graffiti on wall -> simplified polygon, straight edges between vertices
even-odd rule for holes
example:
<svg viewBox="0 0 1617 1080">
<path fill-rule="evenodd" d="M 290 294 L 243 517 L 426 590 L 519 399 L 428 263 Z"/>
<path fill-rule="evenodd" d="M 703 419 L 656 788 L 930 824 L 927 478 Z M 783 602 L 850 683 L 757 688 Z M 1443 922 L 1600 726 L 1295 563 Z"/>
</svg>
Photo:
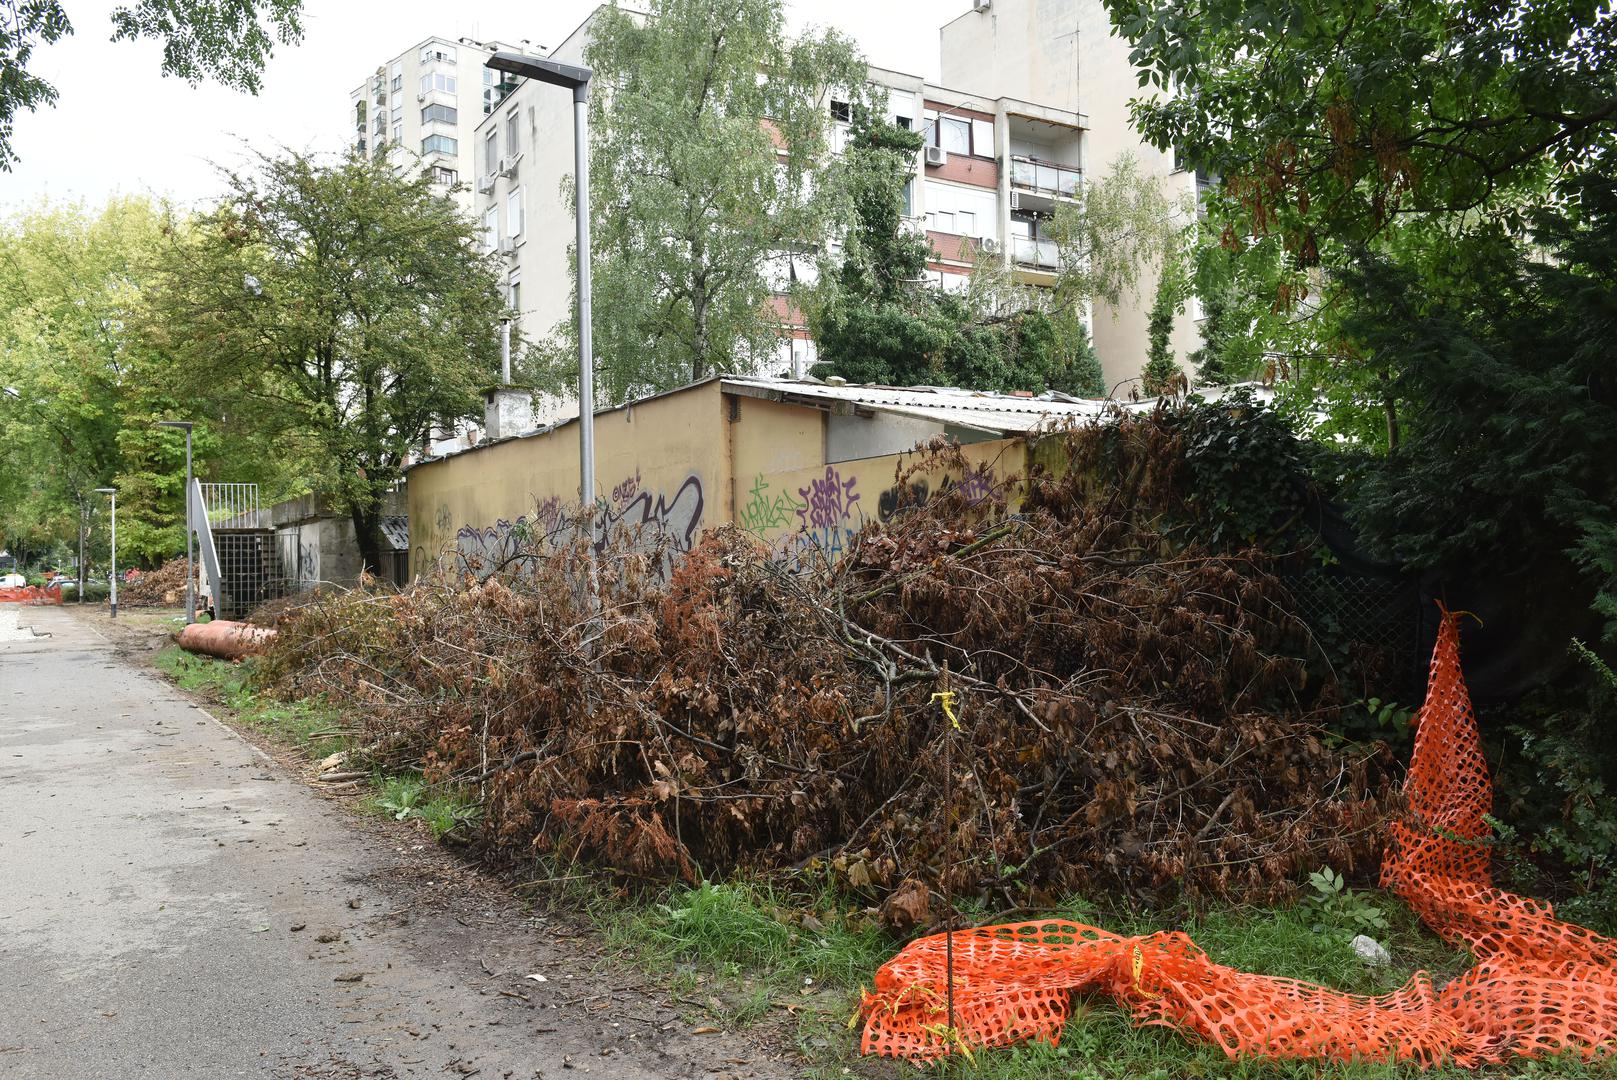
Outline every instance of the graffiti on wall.
<svg viewBox="0 0 1617 1080">
<path fill-rule="evenodd" d="M 661 546 L 671 553 L 690 552 L 702 526 L 705 503 L 702 481 L 692 473 L 670 494 L 645 487 L 637 474 L 612 487 L 612 496 L 594 516 L 591 541 L 597 552 L 647 551 Z M 538 546 L 563 547 L 575 541 L 580 525 L 576 515 L 563 508 L 558 495 L 539 500 L 532 518 L 502 519 L 489 526 L 464 525 L 455 535 L 454 554 L 461 569 L 482 579 L 511 564 L 532 571 L 531 552 Z"/>
<path fill-rule="evenodd" d="M 743 529 L 761 538 L 788 526 L 807 505 L 787 488 L 772 488 L 762 473 L 755 477 L 746 502 L 737 508 L 737 524 Z"/>
<path fill-rule="evenodd" d="M 746 502 L 738 507 L 737 518 L 740 525 L 770 544 L 774 557 L 795 568 L 836 563 L 851 549 L 854 538 L 871 515 L 883 523 L 951 492 L 971 508 L 988 507 L 1005 498 L 1007 483 L 996 475 L 994 462 L 970 463 L 958 474 L 912 476 L 883 488 L 871 480 L 876 468 L 892 476 L 893 458 L 826 466 L 807 475 L 791 473 L 791 478 L 756 476 Z"/>
</svg>

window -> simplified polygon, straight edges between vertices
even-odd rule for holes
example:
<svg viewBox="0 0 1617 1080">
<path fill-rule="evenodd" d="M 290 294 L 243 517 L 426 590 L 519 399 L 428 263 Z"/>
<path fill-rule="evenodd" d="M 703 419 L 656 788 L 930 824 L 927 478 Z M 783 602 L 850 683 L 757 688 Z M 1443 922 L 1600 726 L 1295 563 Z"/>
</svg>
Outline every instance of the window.
<svg viewBox="0 0 1617 1080">
<path fill-rule="evenodd" d="M 912 126 L 912 120 L 909 116 L 900 116 L 893 117 L 896 126 L 902 130 L 909 131 Z"/>
<path fill-rule="evenodd" d="M 421 76 L 421 94 L 427 94 L 437 91 L 453 94 L 457 92 L 457 80 L 454 75 L 441 73 L 429 73 Z"/>
<path fill-rule="evenodd" d="M 438 153 L 453 155 L 458 152 L 458 142 L 453 138 L 438 134 L 428 136 L 422 140 L 422 151 L 423 155 Z"/>
<path fill-rule="evenodd" d="M 830 112 L 833 120 L 843 123 L 851 123 L 851 107 L 849 102 L 832 100 L 830 104 Z"/>
<path fill-rule="evenodd" d="M 421 63 L 441 62 L 452 65 L 456 63 L 457 53 L 454 47 L 437 43 L 429 43 L 420 50 L 419 59 Z"/>
<path fill-rule="evenodd" d="M 521 304 L 521 284 L 520 280 L 514 279 L 510 282 L 509 289 L 509 306 L 511 310 L 518 312 L 522 311 Z"/>
<path fill-rule="evenodd" d="M 508 156 L 514 157 L 519 153 L 521 144 L 519 114 L 514 108 L 508 115 L 506 123 L 506 152 Z"/>
<path fill-rule="evenodd" d="M 506 214 L 508 233 L 512 238 L 520 237 L 523 232 L 524 223 L 523 200 L 523 189 L 519 188 L 507 194 L 507 210 Z"/>
<path fill-rule="evenodd" d="M 995 191 L 980 188 L 964 187 L 936 181 L 926 181 L 924 191 L 927 228 L 934 231 L 959 235 L 998 239 L 998 197 Z"/>
<path fill-rule="evenodd" d="M 402 104 L 395 104 L 391 110 L 391 120 L 393 124 L 402 124 L 403 108 Z"/>
<path fill-rule="evenodd" d="M 402 124 L 396 123 L 392 125 L 392 142 L 397 143 L 402 142 Z"/>
<path fill-rule="evenodd" d="M 483 174 L 489 176 L 495 175 L 498 171 L 498 155 L 497 132 L 491 131 L 485 141 L 484 164 Z"/>
<path fill-rule="evenodd" d="M 458 117 L 458 109 L 448 105 L 435 103 L 426 106 L 422 109 L 421 116 L 422 123 L 443 123 L 452 125 L 457 123 Z"/>
<path fill-rule="evenodd" d="M 903 201 L 902 216 L 908 218 L 914 216 L 914 176 L 907 180 L 903 189 Z"/>
<path fill-rule="evenodd" d="M 994 128 L 993 121 L 945 115 L 928 110 L 926 120 L 927 145 L 940 146 L 951 154 L 974 155 L 984 157 L 995 157 Z"/>
<path fill-rule="evenodd" d="M 402 86 L 403 82 L 402 75 L 395 75 L 391 77 L 390 88 L 390 92 L 395 95 L 402 93 Z"/>
<path fill-rule="evenodd" d="M 499 245 L 499 216 L 498 206 L 488 208 L 483 217 L 483 251 L 486 253 L 496 251 Z"/>
<path fill-rule="evenodd" d="M 971 123 L 972 135 L 972 153 L 981 157 L 996 157 L 994 146 L 994 130 L 992 121 L 973 119 Z"/>
<path fill-rule="evenodd" d="M 932 122 L 930 143 L 939 146 L 951 154 L 970 155 L 971 124 L 966 120 L 955 117 L 940 117 Z"/>
<path fill-rule="evenodd" d="M 431 179 L 433 183 L 439 184 L 452 188 L 458 181 L 458 173 L 453 169 L 436 165 L 431 171 Z"/>
</svg>

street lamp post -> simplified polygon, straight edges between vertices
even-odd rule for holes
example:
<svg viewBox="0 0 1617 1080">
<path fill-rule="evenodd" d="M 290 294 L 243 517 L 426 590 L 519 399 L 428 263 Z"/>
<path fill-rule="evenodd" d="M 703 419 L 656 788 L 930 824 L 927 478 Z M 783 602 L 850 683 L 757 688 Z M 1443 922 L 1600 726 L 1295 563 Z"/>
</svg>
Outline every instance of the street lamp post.
<svg viewBox="0 0 1617 1080">
<path fill-rule="evenodd" d="M 591 69 L 507 51 L 498 51 L 485 61 L 488 68 L 571 89 L 573 94 L 575 139 L 575 204 L 577 251 L 578 330 L 580 377 L 579 393 L 581 500 L 593 506 L 595 500 L 593 414 L 592 294 L 587 113 Z"/>
<path fill-rule="evenodd" d="M 110 612 L 111 618 L 115 619 L 117 614 L 118 598 L 118 575 L 116 553 L 116 488 L 96 488 L 96 492 L 110 495 L 111 509 L 110 513 L 111 525 L 111 566 L 110 589 Z"/>
<path fill-rule="evenodd" d="M 192 500 L 192 436 L 193 422 L 179 421 L 159 421 L 158 426 L 180 428 L 185 431 L 186 443 L 186 475 L 184 495 L 187 569 L 186 582 L 186 605 L 185 616 L 187 625 L 195 622 L 195 578 L 193 553 Z"/>
</svg>

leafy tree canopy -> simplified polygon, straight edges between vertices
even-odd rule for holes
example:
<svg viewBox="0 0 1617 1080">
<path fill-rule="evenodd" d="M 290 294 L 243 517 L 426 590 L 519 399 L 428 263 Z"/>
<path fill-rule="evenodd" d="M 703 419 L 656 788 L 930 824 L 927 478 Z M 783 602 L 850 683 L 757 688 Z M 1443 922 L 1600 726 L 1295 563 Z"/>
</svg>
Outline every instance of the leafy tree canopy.
<svg viewBox="0 0 1617 1080">
<path fill-rule="evenodd" d="M 163 44 L 163 72 L 195 84 L 207 77 L 254 95 L 259 91 L 262 70 L 276 43 L 290 45 L 302 40 L 302 0 L 139 0 L 133 5 L 121 5 L 112 12 L 115 41 L 151 38 Z M 0 169 L 9 170 L 19 160 L 11 144 L 16 114 L 56 102 L 56 87 L 28 70 L 36 46 L 53 44 L 74 31 L 67 13 L 60 0 L 9 0 L 0 6 Z"/>
<path fill-rule="evenodd" d="M 1188 6 L 1172 0 L 1104 0 L 1115 25 L 1132 44 L 1131 59 L 1147 83 L 1171 92 L 1135 102 L 1134 115 L 1142 132 L 1161 149 L 1176 147 L 1199 165 L 1221 175 L 1239 214 L 1230 224 L 1235 237 L 1278 233 L 1306 267 L 1316 261 L 1322 242 L 1364 243 L 1401 214 L 1456 213 L 1514 200 L 1522 191 L 1538 190 L 1555 171 L 1609 167 L 1617 125 L 1617 25 L 1605 3 L 1565 0 L 1509 5 L 1476 0 L 1400 0 L 1392 4 L 1345 0 L 1322 4 L 1267 4 L 1253 0 L 1216 0 Z"/>
<path fill-rule="evenodd" d="M 644 19 L 613 6 L 601 11 L 586 58 L 602 87 L 592 100 L 591 201 L 595 249 L 594 328 L 601 395 L 612 402 L 756 364 L 754 359 L 773 355 L 780 319 L 771 305 L 770 269 L 791 254 L 811 255 L 833 230 L 840 211 L 835 191 L 810 179 L 827 148 L 830 99 L 848 96 L 866 81 L 865 65 L 850 41 L 831 31 L 788 36 L 781 0 L 654 0 Z M 559 363 L 539 380 L 544 389 L 563 389 L 571 373 Z"/>
<path fill-rule="evenodd" d="M 297 463 L 307 490 L 323 492 L 350 513 L 367 563 L 378 565 L 380 499 L 399 482 L 404 456 L 422 443 L 431 428 L 479 414 L 478 392 L 498 377 L 498 321 L 506 314 L 493 258 L 474 253 L 474 226 L 422 176 L 406 177 L 356 154 L 330 164 L 300 153 L 261 159 L 258 172 L 227 174 L 228 192 L 218 205 L 164 248 L 142 323 L 149 348 L 176 359 L 166 391 L 180 398 L 215 402 L 273 442 L 280 459 Z"/>
</svg>

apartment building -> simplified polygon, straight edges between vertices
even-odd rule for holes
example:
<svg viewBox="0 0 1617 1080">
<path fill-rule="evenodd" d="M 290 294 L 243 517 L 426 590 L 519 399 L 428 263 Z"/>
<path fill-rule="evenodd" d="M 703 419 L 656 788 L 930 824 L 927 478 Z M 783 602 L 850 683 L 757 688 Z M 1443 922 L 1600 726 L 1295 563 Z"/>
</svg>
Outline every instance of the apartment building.
<svg viewBox="0 0 1617 1080">
<path fill-rule="evenodd" d="M 470 130 L 468 142 L 472 155 L 466 168 L 471 190 L 470 208 L 481 229 L 483 250 L 504 252 L 509 307 L 515 312 L 522 338 L 530 342 L 546 338 L 572 316 L 573 275 L 567 252 L 575 239 L 575 217 L 563 197 L 563 182 L 574 174 L 574 119 L 571 93 L 547 84 L 516 78 L 509 90 Z M 546 54 L 550 59 L 581 65 L 599 7 L 562 42 Z M 577 413 L 575 401 L 547 399 L 535 401 L 534 416 L 540 424 Z"/>
<path fill-rule="evenodd" d="M 1193 206 L 1207 180 L 1182 167 L 1176 156 L 1145 143 L 1131 124 L 1127 103 L 1142 93 L 1126 41 L 1114 34 L 1102 0 L 972 0 L 972 9 L 944 25 L 941 31 L 941 79 L 950 85 L 979 93 L 1007 94 L 1083 114 L 1086 119 L 1082 162 L 1091 178 L 1104 177 L 1123 154 L 1133 155 L 1145 175 L 1156 178 L 1171 203 Z M 1144 364 L 1147 347 L 1147 318 L 1157 285 L 1155 273 L 1142 274 L 1138 294 L 1115 307 L 1099 302 L 1092 317 L 1092 334 L 1109 383 L 1125 392 Z M 1188 354 L 1200 347 L 1199 306 L 1193 298 L 1176 323 L 1171 342 L 1176 359 L 1188 368 Z"/>
<path fill-rule="evenodd" d="M 447 193 L 465 181 L 469 186 L 454 196 L 468 214 L 473 210 L 473 194 L 469 188 L 476 158 L 473 135 L 477 126 L 514 87 L 509 78 L 484 67 L 484 60 L 501 45 L 432 37 L 383 63 L 351 93 L 349 117 L 350 147 L 387 161 L 399 170 L 424 169 Z"/>
<path fill-rule="evenodd" d="M 964 290 L 979 254 L 1003 260 L 1018 280 L 1033 286 L 1053 284 L 1057 267 L 1055 244 L 1044 235 L 1059 200 L 1076 196 L 1082 179 L 1087 119 L 1077 112 L 1015 97 L 962 92 L 895 71 L 871 66 L 869 80 L 890 121 L 926 134 L 927 146 L 916 155 L 915 174 L 905 193 L 910 226 L 928 237 L 935 254 L 926 273 L 940 289 Z M 573 218 L 562 197 L 562 181 L 573 173 L 571 96 L 548 86 L 519 80 L 513 91 L 480 121 L 474 133 L 474 212 L 481 225 L 485 249 L 505 252 L 510 303 L 528 341 L 547 336 L 571 316 L 571 273 L 566 254 L 574 238 Z M 766 269 L 776 286 L 782 337 L 773 371 L 803 373 L 817 360 L 814 343 L 784 295 L 792 281 L 811 282 L 818 268 L 811 257 L 782 255 Z M 594 13 L 549 55 L 564 62 L 581 63 L 595 17 Z M 832 150 L 841 151 L 851 117 L 849 103 L 831 101 Z M 574 414 L 575 402 L 550 400 L 535 407 L 541 422 Z"/>
</svg>

